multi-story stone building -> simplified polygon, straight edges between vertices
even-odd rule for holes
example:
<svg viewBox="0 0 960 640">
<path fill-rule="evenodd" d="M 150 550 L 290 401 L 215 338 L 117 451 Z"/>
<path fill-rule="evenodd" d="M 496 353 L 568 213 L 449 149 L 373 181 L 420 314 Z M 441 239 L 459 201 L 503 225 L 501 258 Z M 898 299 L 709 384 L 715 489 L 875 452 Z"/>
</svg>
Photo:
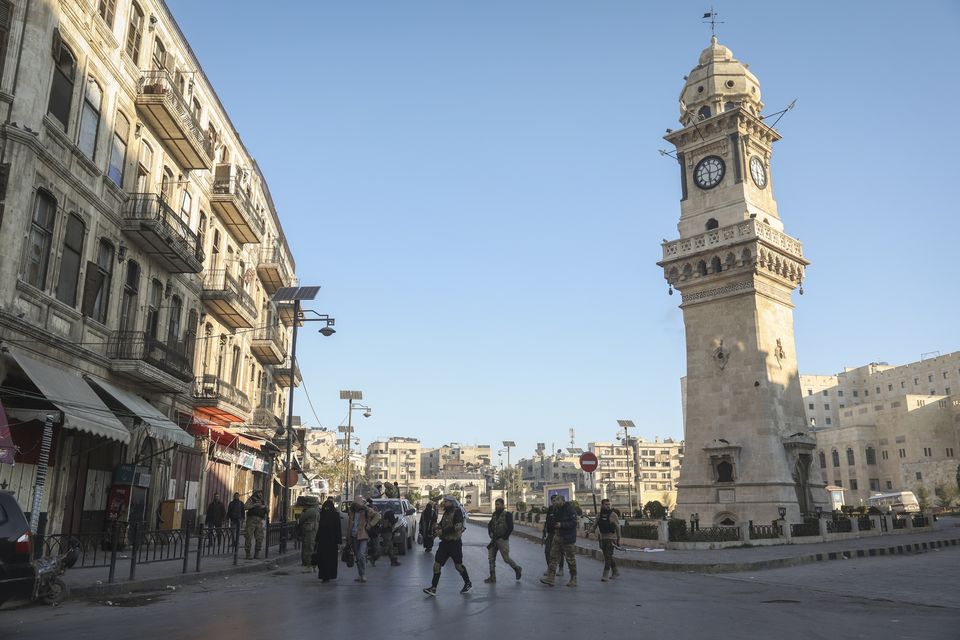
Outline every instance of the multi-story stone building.
<svg viewBox="0 0 960 640">
<path fill-rule="evenodd" d="M 677 485 L 683 458 L 683 442 L 676 442 L 669 438 L 661 442 L 658 436 L 652 443 L 640 438 L 631 438 L 631 443 L 589 442 L 587 448 L 599 458 L 599 468 L 592 474 L 586 474 L 585 488 L 596 489 L 600 495 L 610 498 L 615 505 L 626 507 L 631 500 L 634 508 L 641 507 L 649 501 L 658 501 L 669 509 L 676 504 Z M 636 446 L 636 456 L 633 450 Z"/>
<path fill-rule="evenodd" d="M 456 443 L 450 443 L 437 448 L 422 449 L 420 456 L 420 469 L 423 477 L 436 477 L 442 472 L 474 472 L 488 469 L 491 465 L 491 445 L 467 445 Z"/>
<path fill-rule="evenodd" d="M 16 468 L 0 465 L 0 481 L 17 485 L 21 503 L 32 509 L 32 478 L 40 461 L 33 452 L 37 420 L 53 415 L 54 451 L 40 509 L 51 515 L 47 531 L 97 531 L 108 517 L 141 518 L 152 523 L 160 500 L 183 499 L 184 521 L 197 518 L 213 494 L 269 487 L 263 441 L 232 427 L 257 423 L 275 426 L 294 376 L 286 363 L 290 309 L 274 309 L 269 295 L 293 279 L 294 264 L 266 183 L 163 0 L 0 1 L 0 256 L 0 334 L 5 352 L 4 402 L 19 451 Z M 107 511 L 108 496 L 123 496 L 132 509 L 122 514 Z"/>
<path fill-rule="evenodd" d="M 402 492 L 416 485 L 421 476 L 420 465 L 421 455 L 421 444 L 418 439 L 406 437 L 391 437 L 372 442 L 368 445 L 366 461 L 366 475 L 368 482 L 372 483 L 378 480 L 390 482 L 397 482 Z"/>
<path fill-rule="evenodd" d="M 818 464 L 823 481 L 843 488 L 847 504 L 857 505 L 876 492 L 924 489 L 932 496 L 937 485 L 954 486 L 960 465 L 957 455 L 960 445 L 960 351 L 900 366 L 877 363 L 847 369 L 833 376 L 801 375 L 800 379 L 808 422 L 816 438 Z"/>
</svg>

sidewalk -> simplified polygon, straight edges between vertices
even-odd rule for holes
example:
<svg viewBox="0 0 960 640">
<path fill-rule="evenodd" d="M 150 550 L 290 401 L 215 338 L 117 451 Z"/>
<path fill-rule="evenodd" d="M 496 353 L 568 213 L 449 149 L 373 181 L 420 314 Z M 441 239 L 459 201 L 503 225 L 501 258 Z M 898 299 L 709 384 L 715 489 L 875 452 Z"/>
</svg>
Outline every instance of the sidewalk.
<svg viewBox="0 0 960 640">
<path fill-rule="evenodd" d="M 888 535 L 828 542 L 704 550 L 659 550 L 650 552 L 642 551 L 644 540 L 623 540 L 624 551 L 616 551 L 618 565 L 651 570 L 711 573 L 748 571 L 792 566 L 823 561 L 863 558 L 921 552 L 951 546 L 960 546 L 960 525 L 954 525 L 920 533 Z M 597 540 L 578 538 L 576 553 L 602 560 Z M 541 528 L 516 523 L 513 535 L 537 542 L 541 541 Z"/>
<path fill-rule="evenodd" d="M 129 580 L 130 562 L 127 557 L 118 558 L 114 583 L 108 583 L 109 567 L 76 568 L 68 570 L 64 576 L 72 597 L 93 597 L 101 595 L 114 595 L 137 591 L 161 590 L 171 586 L 194 583 L 234 575 L 257 572 L 266 572 L 279 566 L 300 563 L 300 550 L 296 549 L 280 555 L 273 549 L 268 559 L 244 560 L 242 550 L 237 565 L 233 565 L 233 556 L 203 556 L 201 560 L 201 570 L 196 572 L 196 552 L 192 551 L 188 556 L 187 573 L 183 572 L 183 558 L 136 565 L 135 579 Z"/>
</svg>

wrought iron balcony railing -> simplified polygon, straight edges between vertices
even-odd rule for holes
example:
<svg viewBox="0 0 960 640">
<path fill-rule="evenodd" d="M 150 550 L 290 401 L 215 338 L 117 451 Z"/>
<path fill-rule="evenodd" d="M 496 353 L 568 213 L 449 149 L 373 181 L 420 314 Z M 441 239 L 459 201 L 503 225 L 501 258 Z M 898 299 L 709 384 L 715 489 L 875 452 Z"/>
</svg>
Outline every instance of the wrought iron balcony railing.
<svg viewBox="0 0 960 640">
<path fill-rule="evenodd" d="M 108 355 L 111 359 L 120 360 L 139 360 L 151 365 L 170 375 L 188 383 L 193 378 L 191 358 L 187 355 L 191 345 L 184 343 L 169 345 L 145 332 L 139 331 L 117 331 L 111 339 L 108 349 Z"/>
</svg>

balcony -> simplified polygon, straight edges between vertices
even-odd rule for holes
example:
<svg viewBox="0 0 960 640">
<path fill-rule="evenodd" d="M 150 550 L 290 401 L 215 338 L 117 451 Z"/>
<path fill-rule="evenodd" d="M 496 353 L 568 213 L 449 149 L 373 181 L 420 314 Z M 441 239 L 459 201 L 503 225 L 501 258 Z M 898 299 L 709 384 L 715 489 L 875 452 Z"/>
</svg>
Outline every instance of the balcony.
<svg viewBox="0 0 960 640">
<path fill-rule="evenodd" d="M 255 330 L 250 348 L 252 353 L 262 364 L 275 365 L 283 364 L 287 352 L 286 343 L 286 334 L 284 329 L 278 325 L 259 327 Z"/>
<path fill-rule="evenodd" d="M 277 316 L 282 324 L 286 327 L 292 327 L 294 320 L 294 303 L 286 301 L 277 301 L 276 306 Z M 302 320 L 299 325 L 302 326 Z"/>
<path fill-rule="evenodd" d="M 261 251 L 257 271 L 266 292 L 272 295 L 278 289 L 285 286 L 290 286 L 291 276 L 279 244 L 263 247 Z"/>
<path fill-rule="evenodd" d="M 212 193 L 210 199 L 211 206 L 232 235 L 241 243 L 259 243 L 263 237 L 265 225 L 263 219 L 255 209 L 249 197 L 248 191 L 242 183 L 237 166 L 229 164 L 218 164 L 216 168 Z"/>
<path fill-rule="evenodd" d="M 145 71 L 139 82 L 136 100 L 136 107 L 139 114 L 183 169 L 211 170 L 213 154 L 212 145 L 201 128 L 198 119 L 190 109 L 186 100 L 181 94 L 169 72 L 165 70 Z"/>
<path fill-rule="evenodd" d="M 251 424 L 267 426 L 275 428 L 282 422 L 278 416 L 274 413 L 273 409 L 265 407 L 260 407 L 253 410 L 253 414 Z"/>
<path fill-rule="evenodd" d="M 250 403 L 246 394 L 231 384 L 219 378 L 215 375 L 206 374 L 196 379 L 196 387 L 194 391 L 194 405 L 197 413 L 204 417 L 227 423 L 240 422 L 246 422 L 250 412 Z"/>
<path fill-rule="evenodd" d="M 119 331 L 114 333 L 108 345 L 108 356 L 111 361 L 111 371 L 124 375 L 150 389 L 156 391 L 179 393 L 186 393 L 193 378 L 191 358 L 187 355 L 191 347 L 183 344 L 170 346 L 144 332 L 134 331 Z"/>
<path fill-rule="evenodd" d="M 257 317 L 257 309 L 252 297 L 242 288 L 237 280 L 224 269 L 207 271 L 203 284 L 202 298 L 209 312 L 214 314 L 222 323 L 233 329 L 253 327 Z"/>
<path fill-rule="evenodd" d="M 291 368 L 289 358 L 281 365 L 273 368 L 273 377 L 275 382 L 282 388 L 289 388 L 292 381 L 294 386 L 299 386 L 302 378 L 299 366 L 296 367 L 295 376 L 292 376 Z"/>
<path fill-rule="evenodd" d="M 197 235 L 189 229 L 188 224 L 158 194 L 138 193 L 131 193 L 124 209 L 123 216 L 122 229 L 138 247 L 157 261 L 161 269 L 173 273 L 199 273 L 203 267 L 204 254 Z"/>
</svg>

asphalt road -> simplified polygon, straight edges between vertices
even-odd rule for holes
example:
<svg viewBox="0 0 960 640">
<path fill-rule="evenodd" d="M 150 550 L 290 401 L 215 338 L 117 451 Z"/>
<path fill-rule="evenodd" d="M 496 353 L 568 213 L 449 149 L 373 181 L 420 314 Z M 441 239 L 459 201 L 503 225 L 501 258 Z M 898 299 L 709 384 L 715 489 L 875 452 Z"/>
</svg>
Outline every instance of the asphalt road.
<svg viewBox="0 0 960 640">
<path fill-rule="evenodd" d="M 243 575 L 168 591 L 66 603 L 57 608 L 34 605 L 0 611 L 0 638 L 130 640 L 189 638 L 237 640 L 271 637 L 307 638 L 329 633 L 358 638 L 446 638 L 488 640 L 491 636 L 531 638 L 621 637 L 718 638 L 889 639 L 912 638 L 927 640 L 960 638 L 960 592 L 954 583 L 960 563 L 960 547 L 914 555 L 816 563 L 793 568 L 734 574 L 702 575 L 625 569 L 616 582 L 600 583 L 601 563 L 579 557 L 580 587 L 544 587 L 537 580 L 544 569 L 542 547 L 520 540 L 512 541 L 513 555 L 524 568 L 524 579 L 517 583 L 507 565 L 499 565 L 497 585 L 482 584 L 487 574 L 485 529 L 471 524 L 465 539 L 466 563 L 475 587 L 472 593 L 460 596 L 461 579 L 448 563 L 434 599 L 420 592 L 430 582 L 432 558 L 418 549 L 401 558 L 402 566 L 391 568 L 386 558 L 368 571 L 367 584 L 354 583 L 355 570 L 341 565 L 340 580 L 326 585 L 295 567 L 283 567 L 267 574 Z"/>
</svg>

